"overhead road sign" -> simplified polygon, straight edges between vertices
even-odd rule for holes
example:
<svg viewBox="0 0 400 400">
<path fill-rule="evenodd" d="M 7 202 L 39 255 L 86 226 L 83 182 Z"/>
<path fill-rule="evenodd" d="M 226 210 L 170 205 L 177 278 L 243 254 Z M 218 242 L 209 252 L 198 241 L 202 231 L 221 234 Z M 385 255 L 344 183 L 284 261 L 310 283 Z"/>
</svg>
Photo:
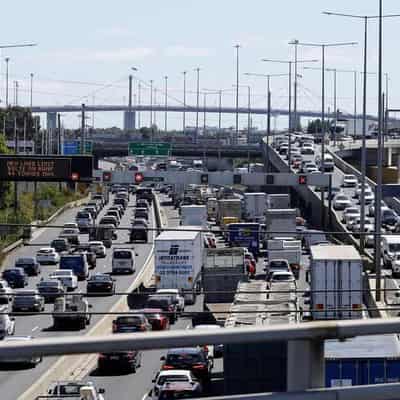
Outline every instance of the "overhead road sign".
<svg viewBox="0 0 400 400">
<path fill-rule="evenodd" d="M 63 154 L 66 155 L 77 155 L 81 154 L 81 141 L 79 140 L 73 140 L 71 141 L 64 141 L 63 150 Z M 93 148 L 93 142 L 91 141 L 85 141 L 85 154 L 92 154 Z"/>
<path fill-rule="evenodd" d="M 145 143 L 131 142 L 128 146 L 128 154 L 136 156 L 167 156 L 170 154 L 172 146 L 168 143 Z"/>
<path fill-rule="evenodd" d="M 54 182 L 73 181 L 88 182 L 92 181 L 93 171 L 93 161 L 91 156 L 72 156 L 68 157 L 62 156 L 34 156 L 16 155 L 14 156 L 0 155 L 0 181 L 35 181 Z"/>
</svg>

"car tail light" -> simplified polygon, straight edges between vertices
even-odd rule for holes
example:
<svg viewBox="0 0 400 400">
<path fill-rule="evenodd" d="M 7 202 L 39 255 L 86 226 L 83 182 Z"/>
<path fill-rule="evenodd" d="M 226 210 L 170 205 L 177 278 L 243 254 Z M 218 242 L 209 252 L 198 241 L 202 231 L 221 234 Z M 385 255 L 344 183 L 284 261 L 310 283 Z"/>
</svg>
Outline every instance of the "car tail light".
<svg viewBox="0 0 400 400">
<path fill-rule="evenodd" d="M 103 354 L 99 354 L 99 359 L 103 359 L 107 357 Z"/>
<path fill-rule="evenodd" d="M 361 308 L 361 304 L 352 304 L 352 309 L 355 310 L 361 310 L 362 306 Z"/>
<path fill-rule="evenodd" d="M 117 326 L 114 322 L 112 325 L 112 331 L 114 334 L 117 330 Z"/>
<path fill-rule="evenodd" d="M 145 331 L 146 331 L 146 327 L 145 324 L 141 324 L 139 327 L 140 330 Z"/>
<path fill-rule="evenodd" d="M 204 369 L 207 367 L 203 364 L 195 364 L 191 367 L 194 369 Z"/>
<path fill-rule="evenodd" d="M 192 282 L 193 280 L 193 278 L 192 277 L 188 277 L 188 282 Z"/>
<path fill-rule="evenodd" d="M 323 310 L 324 309 L 324 305 L 322 304 L 316 304 L 316 309 L 319 310 Z"/>
<path fill-rule="evenodd" d="M 161 280 L 161 279 L 159 275 L 157 275 L 155 276 L 155 280 L 158 284 Z"/>
<path fill-rule="evenodd" d="M 169 370 L 175 368 L 173 366 L 167 365 L 163 365 L 162 368 L 164 370 Z"/>
</svg>

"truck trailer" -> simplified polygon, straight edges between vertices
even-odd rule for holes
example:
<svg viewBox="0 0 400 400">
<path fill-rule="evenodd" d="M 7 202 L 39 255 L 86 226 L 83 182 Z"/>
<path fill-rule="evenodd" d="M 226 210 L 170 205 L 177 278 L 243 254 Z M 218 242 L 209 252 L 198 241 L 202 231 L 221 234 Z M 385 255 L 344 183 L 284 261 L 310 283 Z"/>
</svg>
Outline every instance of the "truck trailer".
<svg viewBox="0 0 400 400">
<path fill-rule="evenodd" d="M 195 301 L 197 287 L 200 281 L 202 264 L 203 264 L 203 240 L 201 231 L 202 227 L 196 226 L 187 226 L 179 231 L 166 231 L 160 234 L 155 240 L 155 276 L 157 289 L 179 289 L 185 297 L 186 304 L 193 304 Z"/>
<path fill-rule="evenodd" d="M 357 319 L 362 318 L 362 311 L 363 285 L 362 276 L 363 268 L 361 256 L 353 246 L 345 245 L 326 245 L 320 246 L 311 246 L 311 260 L 310 267 L 311 281 L 310 285 L 311 295 L 311 314 L 314 320 L 331 319 Z"/>
</svg>

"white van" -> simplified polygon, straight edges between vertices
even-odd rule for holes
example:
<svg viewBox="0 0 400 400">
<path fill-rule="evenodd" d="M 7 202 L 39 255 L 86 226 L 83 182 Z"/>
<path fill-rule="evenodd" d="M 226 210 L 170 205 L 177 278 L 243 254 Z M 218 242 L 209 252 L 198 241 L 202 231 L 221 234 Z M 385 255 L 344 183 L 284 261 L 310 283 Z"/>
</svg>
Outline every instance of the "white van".
<svg viewBox="0 0 400 400">
<path fill-rule="evenodd" d="M 134 273 L 136 268 L 135 261 L 135 253 L 132 249 L 118 248 L 114 248 L 112 256 L 112 274 L 121 273 Z"/>
<path fill-rule="evenodd" d="M 321 172 L 332 172 L 334 169 L 334 161 L 332 155 L 328 153 L 325 153 L 324 158 L 324 166 L 322 166 L 322 158 L 323 157 L 319 156 L 316 158 L 316 162 Z"/>
<path fill-rule="evenodd" d="M 382 249 L 384 266 L 387 268 L 392 268 L 394 260 L 396 259 L 396 255 L 400 253 L 400 235 L 396 235 L 394 236 L 382 236 Z"/>
</svg>

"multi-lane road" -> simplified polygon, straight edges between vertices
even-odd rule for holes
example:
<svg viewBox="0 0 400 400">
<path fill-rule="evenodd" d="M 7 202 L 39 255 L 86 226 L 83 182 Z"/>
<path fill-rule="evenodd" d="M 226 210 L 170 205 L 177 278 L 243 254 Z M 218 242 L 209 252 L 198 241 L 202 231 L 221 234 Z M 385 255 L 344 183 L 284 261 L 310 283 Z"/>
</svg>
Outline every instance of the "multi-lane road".
<svg viewBox="0 0 400 400">
<path fill-rule="evenodd" d="M 45 359 L 33 369 L 10 370 L 0 370 L 0 391 L 2 399 L 16 399 L 23 393 L 46 372 L 50 370 L 57 359 L 52 357 Z M 29 316 L 16 316 L 16 335 L 30 335 L 36 337 L 47 337 L 63 335 L 85 334 L 104 316 L 100 315 L 93 315 L 90 325 L 84 330 L 78 332 L 73 330 L 59 331 L 54 331 L 52 327 L 52 316 L 38 314 Z M 30 246 L 24 246 L 9 254 L 2 266 L 13 266 L 16 259 L 23 256 L 34 256 L 40 247 L 48 246 L 52 239 L 56 238 L 60 232 L 59 228 L 46 227 L 35 233 Z M 149 256 L 153 245 L 153 239 L 146 244 L 135 244 L 137 268 L 134 275 L 115 276 L 116 282 L 116 291 L 121 292 L 126 292 L 130 286 Z M 118 301 L 119 296 L 108 297 L 92 297 L 88 300 L 93 307 L 90 311 L 97 312 L 107 312 Z M 111 273 L 111 249 L 107 249 L 107 257 L 97 259 L 97 266 L 93 272 Z M 59 266 L 50 265 L 42 265 L 40 277 L 29 277 L 29 288 L 34 289 L 42 277 L 46 277 Z M 77 209 L 72 209 L 62 213 L 52 224 L 58 226 L 68 222 L 74 222 Z M 113 243 L 113 247 L 128 246 L 128 230 L 118 231 L 118 239 Z M 129 227 L 134 203 L 132 198 L 119 226 Z M 78 290 L 86 292 L 86 281 L 80 281 Z M 79 236 L 81 241 L 88 241 L 88 235 L 83 234 Z M 52 304 L 46 304 L 46 312 L 52 312 Z M 153 214 L 151 218 L 152 226 L 154 219 Z"/>
</svg>

